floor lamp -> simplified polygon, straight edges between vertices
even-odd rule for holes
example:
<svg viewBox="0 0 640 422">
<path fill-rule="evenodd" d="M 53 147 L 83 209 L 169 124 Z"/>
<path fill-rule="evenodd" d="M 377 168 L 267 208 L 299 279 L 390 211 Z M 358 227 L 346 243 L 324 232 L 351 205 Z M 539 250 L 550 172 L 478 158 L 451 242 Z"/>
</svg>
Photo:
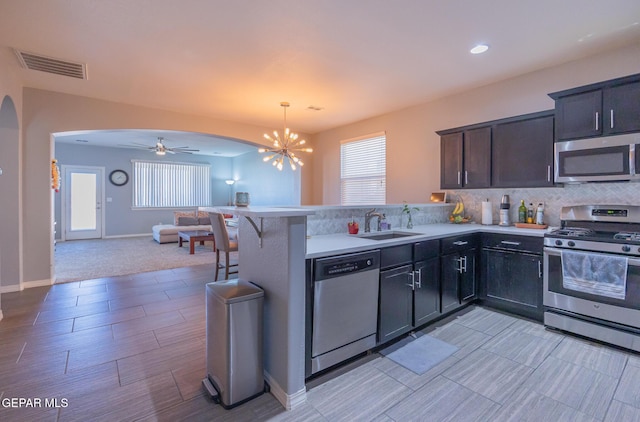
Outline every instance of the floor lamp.
<svg viewBox="0 0 640 422">
<path fill-rule="evenodd" d="M 229 179 L 225 181 L 226 183 L 229 187 L 229 198 L 228 205 L 231 206 L 233 205 L 232 194 L 232 186 L 235 182 L 235 180 L 231 179 Z"/>
</svg>

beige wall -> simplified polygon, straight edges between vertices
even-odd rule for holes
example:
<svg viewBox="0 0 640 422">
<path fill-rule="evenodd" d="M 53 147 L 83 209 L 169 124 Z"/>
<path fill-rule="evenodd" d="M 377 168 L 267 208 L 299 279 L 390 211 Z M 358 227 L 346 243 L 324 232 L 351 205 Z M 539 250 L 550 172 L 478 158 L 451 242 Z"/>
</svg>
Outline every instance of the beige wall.
<svg viewBox="0 0 640 422">
<path fill-rule="evenodd" d="M 313 156 L 313 204 L 335 205 L 340 203 L 340 188 L 339 145 L 342 140 L 386 130 L 387 138 L 387 204 L 404 202 L 427 203 L 431 192 L 439 190 L 440 168 L 439 138 L 434 131 L 554 108 L 554 104 L 547 93 L 632 74 L 640 73 L 640 43 L 631 46 L 559 66 L 542 70 L 406 109 L 323 132 L 312 137 L 315 150 Z"/>
<path fill-rule="evenodd" d="M 5 104 L 0 110 L 0 166 L 3 170 L 0 181 L 0 292 L 19 284 L 22 270 L 21 261 L 22 251 L 21 228 L 22 224 L 21 211 L 21 142 L 20 133 L 21 123 L 22 91 L 19 79 L 9 64 L 11 60 L 15 60 L 10 51 L 0 50 L 0 81 L 0 104 Z M 0 319 L 2 314 L 0 302 Z"/>
<path fill-rule="evenodd" d="M 39 284 L 45 283 L 51 278 L 52 252 L 51 224 L 52 220 L 49 163 L 53 155 L 50 137 L 52 133 L 77 130 L 112 129 L 157 129 L 199 132 L 246 140 L 260 144 L 264 142 L 263 133 L 273 129 L 171 112 L 28 88 L 24 88 L 23 128 L 24 138 L 24 162 L 25 172 L 23 170 L 24 204 L 24 250 L 30 252 L 24 256 L 24 282 Z M 308 165 L 302 173 L 302 190 L 303 194 L 302 203 L 308 203 L 311 186 L 310 178 L 312 165 Z"/>
</svg>

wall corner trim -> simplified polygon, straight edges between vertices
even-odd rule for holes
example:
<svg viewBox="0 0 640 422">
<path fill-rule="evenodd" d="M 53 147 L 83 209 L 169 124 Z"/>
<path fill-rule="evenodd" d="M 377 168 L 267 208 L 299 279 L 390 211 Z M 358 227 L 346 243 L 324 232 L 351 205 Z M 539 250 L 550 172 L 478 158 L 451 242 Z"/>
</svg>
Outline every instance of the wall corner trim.
<svg viewBox="0 0 640 422">
<path fill-rule="evenodd" d="M 271 394 L 281 403 L 286 410 L 292 410 L 296 408 L 306 402 L 306 387 L 299 391 L 292 394 L 287 394 L 277 382 L 271 377 L 269 373 L 265 371 L 264 374 L 266 380 L 269 385 Z"/>
</svg>

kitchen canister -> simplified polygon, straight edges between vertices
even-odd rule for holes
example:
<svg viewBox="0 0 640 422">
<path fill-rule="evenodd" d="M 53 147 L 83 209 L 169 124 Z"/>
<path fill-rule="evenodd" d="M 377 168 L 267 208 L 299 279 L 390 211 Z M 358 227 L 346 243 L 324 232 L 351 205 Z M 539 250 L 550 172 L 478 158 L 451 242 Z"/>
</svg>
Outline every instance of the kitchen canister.
<svg viewBox="0 0 640 422">
<path fill-rule="evenodd" d="M 483 201 L 481 204 L 481 223 L 484 225 L 490 225 L 493 223 L 492 216 L 492 204 L 487 198 L 487 201 Z"/>
<path fill-rule="evenodd" d="M 248 192 L 236 192 L 235 206 L 240 207 L 245 207 L 249 206 L 250 201 Z"/>
</svg>

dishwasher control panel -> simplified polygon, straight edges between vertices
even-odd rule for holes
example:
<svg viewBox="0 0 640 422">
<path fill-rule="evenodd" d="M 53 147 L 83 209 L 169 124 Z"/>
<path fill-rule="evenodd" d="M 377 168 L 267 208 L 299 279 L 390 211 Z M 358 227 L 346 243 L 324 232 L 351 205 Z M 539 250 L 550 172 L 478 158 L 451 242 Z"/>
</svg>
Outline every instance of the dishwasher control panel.
<svg viewBox="0 0 640 422">
<path fill-rule="evenodd" d="M 353 254 L 336 257 L 317 259 L 315 263 L 315 280 L 320 280 L 373 269 L 378 269 L 380 265 L 379 251 Z"/>
<path fill-rule="evenodd" d="M 324 275 L 333 275 L 353 272 L 369 267 L 373 265 L 372 259 L 361 259 L 363 260 L 344 262 L 345 263 L 334 264 L 323 267 L 324 271 Z"/>
</svg>

